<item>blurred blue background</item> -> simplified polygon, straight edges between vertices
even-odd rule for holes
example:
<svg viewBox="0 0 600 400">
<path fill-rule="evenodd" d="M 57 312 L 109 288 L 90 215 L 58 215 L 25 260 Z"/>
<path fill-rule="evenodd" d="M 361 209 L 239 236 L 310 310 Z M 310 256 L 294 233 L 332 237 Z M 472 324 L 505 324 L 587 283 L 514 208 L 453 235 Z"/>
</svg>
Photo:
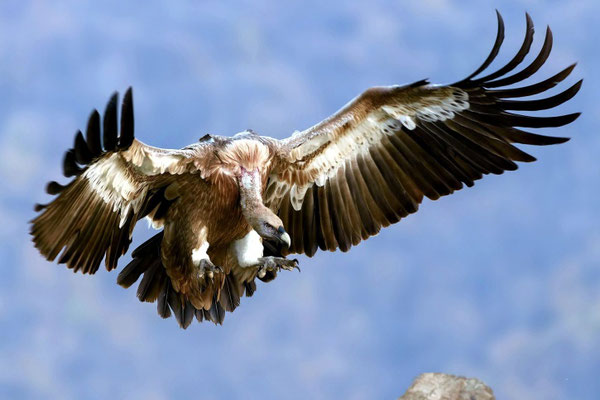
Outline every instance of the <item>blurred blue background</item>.
<svg viewBox="0 0 600 400">
<path fill-rule="evenodd" d="M 0 398 L 256 399 L 390 399 L 401 395 L 418 373 L 433 371 L 480 377 L 494 389 L 499 399 L 598 399 L 600 394 L 600 233 L 598 214 L 600 135 L 598 25 L 598 0 L 562 1 L 518 0 L 501 2 L 429 0 L 416 1 L 178 2 L 148 1 L 25 1 L 3 0 L 0 4 L 0 362 Z M 300 258 L 302 273 L 282 273 L 274 283 L 260 284 L 257 293 L 226 318 L 224 326 L 195 323 L 184 332 L 173 319 L 160 320 L 155 305 L 138 303 L 133 289 L 124 290 L 115 284 L 116 274 L 101 270 L 94 276 L 83 276 L 43 260 L 29 242 L 27 221 L 33 217 L 32 204 L 50 199 L 42 189 L 48 180 L 60 178 L 62 157 L 78 128 L 84 128 L 91 108 L 103 108 L 112 91 L 134 86 L 137 138 L 161 147 L 184 147 L 208 132 L 230 135 L 248 128 L 279 139 L 322 120 L 369 86 L 406 83 L 428 77 L 436 83 L 451 83 L 469 74 L 485 59 L 497 32 L 494 7 L 499 7 L 507 24 L 507 37 L 496 67 L 513 56 L 524 36 L 524 12 L 529 10 L 538 28 L 533 53 L 540 48 L 545 24 L 550 24 L 556 37 L 552 56 L 537 77 L 545 78 L 576 61 L 580 64 L 563 88 L 581 78 L 586 79 L 579 95 L 558 112 L 583 111 L 581 119 L 550 134 L 574 138 L 563 146 L 527 149 L 540 160 L 501 176 L 489 176 L 470 188 L 438 201 L 426 201 L 417 213 L 346 253 L 319 253 L 314 259 Z M 151 234 L 143 222 L 136 230 L 134 247 Z"/>
</svg>

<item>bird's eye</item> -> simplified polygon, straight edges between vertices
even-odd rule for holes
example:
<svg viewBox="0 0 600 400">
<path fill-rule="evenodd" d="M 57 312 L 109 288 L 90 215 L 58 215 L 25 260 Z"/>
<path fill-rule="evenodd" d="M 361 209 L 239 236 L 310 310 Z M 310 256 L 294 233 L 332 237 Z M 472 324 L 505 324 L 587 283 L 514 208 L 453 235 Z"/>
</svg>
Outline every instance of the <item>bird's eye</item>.
<svg viewBox="0 0 600 400">
<path fill-rule="evenodd" d="M 274 232 L 278 230 L 272 225 L 266 222 L 263 222 L 263 225 L 264 229 L 270 232 Z"/>
</svg>

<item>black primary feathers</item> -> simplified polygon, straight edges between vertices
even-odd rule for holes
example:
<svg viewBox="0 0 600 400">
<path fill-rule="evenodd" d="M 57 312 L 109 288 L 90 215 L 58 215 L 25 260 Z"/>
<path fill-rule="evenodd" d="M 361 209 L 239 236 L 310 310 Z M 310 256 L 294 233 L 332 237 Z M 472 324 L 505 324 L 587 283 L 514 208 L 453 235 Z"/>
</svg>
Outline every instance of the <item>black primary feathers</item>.
<svg viewBox="0 0 600 400">
<path fill-rule="evenodd" d="M 547 91 L 568 77 L 576 65 L 570 66 L 553 76 L 540 82 L 520 87 L 505 87 L 521 82 L 536 73 L 549 57 L 552 44 L 552 31 L 547 27 L 541 49 L 531 62 L 518 72 L 512 73 L 525 59 L 533 43 L 534 27 L 530 16 L 526 13 L 526 33 L 522 44 L 514 57 L 504 66 L 481 77 L 498 55 L 504 39 L 505 28 L 501 15 L 497 12 L 498 28 L 494 46 L 481 66 L 465 79 L 440 89 L 456 89 L 457 98 L 465 91 L 468 96 L 468 108 L 454 112 L 451 117 L 431 121 L 415 118 L 415 127 L 410 129 L 396 121 L 383 121 L 379 127 L 384 133 L 380 143 L 373 143 L 365 153 L 354 154 L 343 162 L 335 174 L 330 174 L 323 186 L 312 185 L 306 190 L 300 211 L 291 207 L 289 191 L 281 200 L 278 213 L 292 239 L 292 245 L 286 253 L 304 253 L 311 257 L 319 249 L 332 251 L 338 248 L 344 252 L 385 227 L 416 211 L 424 196 L 434 200 L 467 186 L 471 186 L 485 174 L 500 174 L 507 170 L 517 170 L 517 162 L 530 162 L 536 159 L 512 144 L 547 145 L 567 142 L 567 138 L 546 136 L 525 131 L 520 128 L 538 128 L 563 126 L 575 120 L 581 113 L 552 116 L 532 116 L 515 113 L 519 111 L 540 111 L 559 106 L 573 97 L 581 89 L 582 79 L 558 94 L 540 99 L 519 99 Z M 403 104 L 414 90 L 429 85 L 426 79 L 409 85 L 375 92 L 366 91 L 329 120 L 337 121 L 357 118 L 354 110 L 366 110 L 376 120 L 373 104 L 388 105 Z M 306 138 L 302 145 L 314 138 L 321 141 L 313 154 L 322 154 L 326 146 L 334 146 L 337 139 L 323 139 L 325 135 L 339 127 L 327 125 L 327 120 L 302 133 Z M 350 135 L 353 129 L 362 129 L 357 121 L 356 126 L 335 134 Z M 342 114 L 350 109 L 349 116 Z"/>
<path fill-rule="evenodd" d="M 117 150 L 117 141 L 119 145 L 119 150 L 127 149 L 132 144 L 134 137 L 133 110 L 132 88 L 128 87 L 122 104 L 121 127 L 121 134 L 118 138 L 117 112 L 118 93 L 114 93 L 106 106 L 104 120 L 103 149 L 101 142 L 100 114 L 95 109 L 88 118 L 85 140 L 81 131 L 77 131 L 74 142 L 74 146 L 65 153 L 63 160 L 63 173 L 65 177 L 78 176 L 85 171 L 86 167 L 99 157 L 110 152 Z M 47 186 L 47 194 L 56 195 L 63 191 L 68 185 L 63 186 L 52 180 Z"/>
</svg>

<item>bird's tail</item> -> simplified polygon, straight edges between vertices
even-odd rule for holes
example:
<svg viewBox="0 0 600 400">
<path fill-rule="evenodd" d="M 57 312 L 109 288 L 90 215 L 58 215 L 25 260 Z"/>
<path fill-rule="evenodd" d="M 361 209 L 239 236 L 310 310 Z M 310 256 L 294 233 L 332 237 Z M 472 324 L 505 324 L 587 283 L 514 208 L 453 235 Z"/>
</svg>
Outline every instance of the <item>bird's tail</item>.
<svg viewBox="0 0 600 400">
<path fill-rule="evenodd" d="M 118 274 L 117 283 L 127 289 L 142 277 L 137 290 L 137 296 L 140 301 L 149 302 L 157 302 L 157 312 L 163 318 L 168 318 L 173 314 L 181 327 L 185 329 L 190 325 L 194 317 L 200 322 L 205 321 L 210 321 L 216 324 L 222 324 L 225 316 L 225 311 L 233 311 L 239 304 L 240 295 L 234 290 L 238 285 L 233 274 L 227 275 L 219 297 L 215 297 L 209 309 L 196 309 L 184 294 L 175 291 L 161 259 L 161 246 L 164 232 L 161 231 L 135 249 L 132 253 L 132 261 Z"/>
</svg>

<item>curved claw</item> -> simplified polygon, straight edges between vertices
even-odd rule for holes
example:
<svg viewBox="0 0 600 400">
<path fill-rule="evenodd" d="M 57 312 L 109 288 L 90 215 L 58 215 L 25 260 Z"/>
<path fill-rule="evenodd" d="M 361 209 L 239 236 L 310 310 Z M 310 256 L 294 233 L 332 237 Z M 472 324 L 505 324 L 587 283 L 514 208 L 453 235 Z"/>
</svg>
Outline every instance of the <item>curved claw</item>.
<svg viewBox="0 0 600 400">
<path fill-rule="evenodd" d="M 282 269 L 285 269 L 290 271 L 294 269 L 297 269 L 300 273 L 301 271 L 299 267 L 299 263 L 297 259 L 293 259 L 291 260 L 285 260 L 290 262 L 285 265 L 286 266 L 281 266 Z"/>
<path fill-rule="evenodd" d="M 301 270 L 299 267 L 299 263 L 298 259 L 294 259 L 292 260 L 294 263 L 293 268 L 297 269 L 300 274 Z"/>
</svg>

